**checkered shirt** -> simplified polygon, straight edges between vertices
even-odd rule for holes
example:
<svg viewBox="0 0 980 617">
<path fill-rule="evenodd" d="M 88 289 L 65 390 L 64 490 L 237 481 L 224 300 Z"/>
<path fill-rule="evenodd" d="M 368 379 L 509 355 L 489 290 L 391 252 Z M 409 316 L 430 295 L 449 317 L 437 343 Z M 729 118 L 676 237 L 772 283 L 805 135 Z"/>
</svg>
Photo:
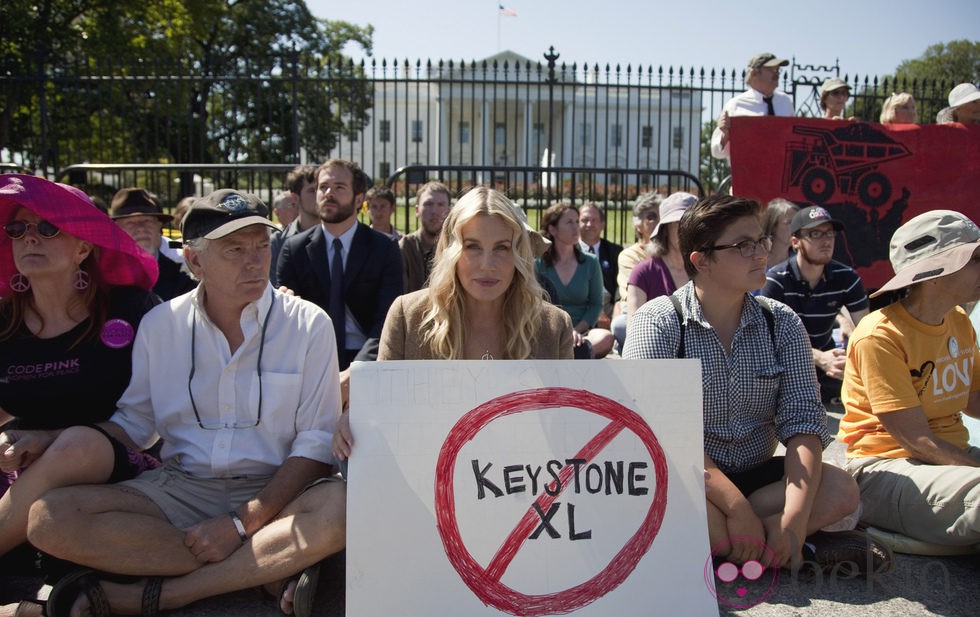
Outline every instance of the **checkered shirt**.
<svg viewBox="0 0 980 617">
<path fill-rule="evenodd" d="M 745 295 L 740 322 L 733 339 L 731 355 L 727 355 L 712 326 L 706 321 L 691 282 L 675 292 L 682 304 L 685 326 L 685 357 L 700 359 L 702 368 L 704 443 L 705 451 L 724 473 L 732 473 L 750 470 L 767 461 L 774 455 L 778 440 L 784 443 L 797 434 L 817 434 L 825 447 L 831 442 L 817 384 L 808 337 L 798 316 L 784 304 L 770 300 L 775 324 L 775 341 L 771 337 L 763 309 L 749 295 Z M 680 332 L 677 316 L 669 297 L 663 296 L 644 304 L 630 319 L 623 357 L 633 359 L 677 357 Z"/>
</svg>

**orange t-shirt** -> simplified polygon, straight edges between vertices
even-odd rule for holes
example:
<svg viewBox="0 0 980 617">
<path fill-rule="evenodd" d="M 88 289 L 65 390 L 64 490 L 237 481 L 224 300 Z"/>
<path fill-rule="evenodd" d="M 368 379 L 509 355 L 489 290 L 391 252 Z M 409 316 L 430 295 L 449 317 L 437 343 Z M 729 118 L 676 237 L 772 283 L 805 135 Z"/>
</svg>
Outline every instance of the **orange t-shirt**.
<svg viewBox="0 0 980 617">
<path fill-rule="evenodd" d="M 922 406 L 933 435 L 964 449 L 968 446 L 968 432 L 962 421 L 960 412 L 966 408 L 970 392 L 980 388 L 980 363 L 976 362 L 978 351 L 975 332 L 966 314 L 958 307 L 948 314 L 940 326 L 927 325 L 912 317 L 899 301 L 864 317 L 857 326 L 849 342 L 842 391 L 845 412 L 837 438 L 847 444 L 848 459 L 870 456 L 885 458 L 904 458 L 910 456 L 883 427 L 877 415 Z"/>
</svg>

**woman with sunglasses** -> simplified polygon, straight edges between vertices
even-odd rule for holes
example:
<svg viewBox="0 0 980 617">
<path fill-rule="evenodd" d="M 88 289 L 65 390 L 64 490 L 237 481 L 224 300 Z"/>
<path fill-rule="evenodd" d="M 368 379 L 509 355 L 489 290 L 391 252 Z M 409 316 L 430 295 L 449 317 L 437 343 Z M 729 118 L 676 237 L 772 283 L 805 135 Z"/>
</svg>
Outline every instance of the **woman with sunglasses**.
<svg viewBox="0 0 980 617">
<path fill-rule="evenodd" d="M 116 408 L 116 401 L 129 382 L 132 342 L 141 317 L 160 300 L 149 291 L 157 278 L 157 263 L 78 189 L 31 176 L 10 174 L 0 178 L 0 305 L 0 440 L 0 557 L 25 542 L 28 507 L 44 492 L 58 486 L 119 480 L 155 462 L 151 457 L 129 451 L 88 425 L 108 419 Z"/>
</svg>

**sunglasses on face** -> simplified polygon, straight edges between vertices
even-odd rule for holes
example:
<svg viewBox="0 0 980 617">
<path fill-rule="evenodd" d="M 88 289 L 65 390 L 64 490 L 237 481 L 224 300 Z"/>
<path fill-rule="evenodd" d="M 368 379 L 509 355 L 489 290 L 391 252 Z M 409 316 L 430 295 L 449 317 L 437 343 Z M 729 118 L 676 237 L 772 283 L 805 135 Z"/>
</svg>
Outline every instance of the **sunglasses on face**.
<svg viewBox="0 0 980 617">
<path fill-rule="evenodd" d="M 5 225 L 3 229 L 10 239 L 19 239 L 25 236 L 30 228 L 34 227 L 37 233 L 43 238 L 48 239 L 56 237 L 62 231 L 57 227 L 49 222 L 42 220 L 36 223 L 31 223 L 20 220 L 15 220 Z"/>
</svg>

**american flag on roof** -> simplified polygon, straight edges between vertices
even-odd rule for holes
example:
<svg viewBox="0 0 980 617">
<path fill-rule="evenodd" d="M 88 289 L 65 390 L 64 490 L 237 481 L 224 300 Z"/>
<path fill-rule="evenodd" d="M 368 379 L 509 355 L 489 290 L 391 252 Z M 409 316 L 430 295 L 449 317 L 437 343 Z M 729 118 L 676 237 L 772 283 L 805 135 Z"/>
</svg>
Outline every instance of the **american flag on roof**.
<svg viewBox="0 0 980 617">
<path fill-rule="evenodd" d="M 504 16 L 508 16 L 515 17 L 519 15 L 516 11 L 501 4 L 498 4 L 499 10 L 499 14 Z"/>
</svg>

